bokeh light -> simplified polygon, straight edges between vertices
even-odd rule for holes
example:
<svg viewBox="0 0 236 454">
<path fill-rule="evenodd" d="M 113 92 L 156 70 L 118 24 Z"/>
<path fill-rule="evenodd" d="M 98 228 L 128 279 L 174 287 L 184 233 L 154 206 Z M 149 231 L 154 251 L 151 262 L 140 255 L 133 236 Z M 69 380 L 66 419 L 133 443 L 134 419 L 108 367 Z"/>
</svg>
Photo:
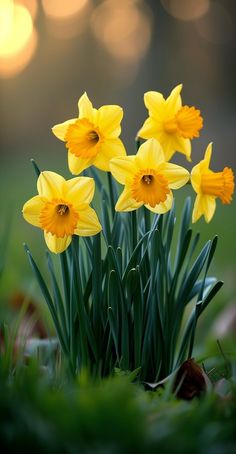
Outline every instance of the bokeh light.
<svg viewBox="0 0 236 454">
<path fill-rule="evenodd" d="M 206 14 L 210 6 L 210 0 L 160 0 L 165 10 L 172 16 L 177 19 L 185 21 L 191 21 L 196 19 Z"/>
<path fill-rule="evenodd" d="M 151 32 L 151 19 L 149 10 L 145 5 L 140 2 L 130 1 L 126 1 L 106 0 L 96 8 L 91 18 L 91 27 L 94 34 L 97 39 L 105 48 L 112 57 L 119 60 L 134 62 L 140 60 L 145 54 L 150 44 Z"/>
<path fill-rule="evenodd" d="M 42 0 L 42 4 L 45 14 L 51 18 L 56 19 L 66 19 L 70 18 L 76 14 L 82 9 L 85 7 L 88 2 L 88 0 Z"/>
<path fill-rule="evenodd" d="M 2 0 L 0 4 L 0 47 L 7 37 L 9 33 L 10 28 L 11 29 L 14 6 L 13 1 L 9 0 Z"/>
<path fill-rule="evenodd" d="M 46 25 L 48 30 L 51 35 L 58 39 L 66 40 L 74 38 L 77 36 L 82 34 L 86 29 L 88 21 L 87 17 L 89 13 L 91 6 L 91 0 L 75 0 L 69 1 L 63 0 L 59 3 L 55 0 L 44 0 L 42 4 L 47 18 Z"/>
<path fill-rule="evenodd" d="M 31 15 L 28 9 L 22 4 L 15 3 L 10 0 L 5 0 L 1 2 L 0 15 L 0 27 L 1 31 L 0 36 L 0 76 L 5 77 L 12 77 L 24 69 L 31 59 L 35 51 L 37 44 L 37 34 L 33 27 Z"/>
<path fill-rule="evenodd" d="M 29 40 L 32 33 L 33 27 L 31 16 L 29 12 L 24 6 L 16 4 L 13 8 L 11 2 L 5 2 L 5 7 L 2 12 L 2 16 L 8 17 L 7 22 L 8 26 L 0 40 L 0 57 L 7 57 L 16 54 L 22 50 Z"/>
<path fill-rule="evenodd" d="M 0 58 L 0 76 L 6 78 L 13 77 L 20 73 L 28 65 L 36 51 L 38 39 L 37 32 L 33 30 L 29 40 L 25 46 L 16 54 L 8 56 L 4 58 Z"/>
<path fill-rule="evenodd" d="M 209 10 L 205 16 L 200 18 L 195 24 L 198 31 L 202 38 L 214 44 L 222 44 L 226 43 L 232 39 L 234 34 L 234 28 L 232 19 L 229 13 L 222 3 L 221 5 L 219 2 L 215 1 L 214 3 L 213 1 Z"/>
<path fill-rule="evenodd" d="M 35 21 L 36 18 L 38 13 L 39 5 L 38 0 L 16 0 L 16 3 L 23 5 L 29 12 L 33 21 Z"/>
</svg>

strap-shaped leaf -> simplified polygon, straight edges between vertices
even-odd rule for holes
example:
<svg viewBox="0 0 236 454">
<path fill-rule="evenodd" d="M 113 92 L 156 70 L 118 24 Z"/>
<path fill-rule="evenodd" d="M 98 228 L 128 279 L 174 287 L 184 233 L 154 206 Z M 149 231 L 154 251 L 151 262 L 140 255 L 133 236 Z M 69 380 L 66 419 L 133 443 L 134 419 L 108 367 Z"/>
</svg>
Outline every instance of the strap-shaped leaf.
<svg viewBox="0 0 236 454">
<path fill-rule="evenodd" d="M 64 341 L 60 324 L 50 293 L 42 276 L 33 258 L 27 245 L 25 243 L 24 247 L 28 256 L 29 261 L 31 266 L 33 270 L 39 285 L 42 293 L 46 302 L 52 317 L 56 331 L 57 331 L 58 336 L 62 349 L 65 352 L 66 356 L 68 352 L 67 347 Z"/>
<path fill-rule="evenodd" d="M 102 199 L 101 201 L 102 213 L 102 226 L 105 240 L 107 244 L 108 245 L 112 244 L 112 240 L 110 222 L 109 216 L 108 205 L 107 200 L 105 196 L 105 190 L 103 187 L 101 195 Z"/>
<path fill-rule="evenodd" d="M 127 277 L 127 275 L 130 270 L 130 269 L 134 268 L 138 265 L 139 265 L 140 258 L 142 246 L 145 245 L 147 246 L 147 241 L 150 235 L 150 234 L 148 231 L 140 240 L 134 250 L 126 267 L 125 271 L 123 275 L 123 281 L 125 281 Z"/>
<path fill-rule="evenodd" d="M 203 269 L 203 267 L 207 259 L 209 253 L 210 247 L 210 241 L 208 241 L 198 256 L 188 274 L 186 278 L 182 284 L 181 287 L 178 297 L 178 301 L 182 301 L 182 304 L 186 304 L 186 303 L 189 299 L 189 295 L 198 277 Z"/>
<path fill-rule="evenodd" d="M 57 280 L 51 256 L 49 252 L 47 251 L 46 253 L 48 269 L 51 277 L 53 292 L 55 304 L 54 305 L 55 309 L 59 311 L 60 318 L 62 326 L 63 333 L 65 334 L 64 338 L 68 339 L 69 327 L 68 325 L 67 327 L 66 320 L 65 309 L 64 307 L 60 289 Z M 66 340 L 65 343 L 67 343 Z"/>
<path fill-rule="evenodd" d="M 102 296 L 101 290 L 102 288 L 102 269 L 101 246 L 101 238 L 100 233 L 93 237 L 92 267 L 92 311 L 94 331 L 96 332 L 98 336 L 100 335 L 101 323 L 101 318 Z"/>
<path fill-rule="evenodd" d="M 205 281 L 209 268 L 215 252 L 218 240 L 218 238 L 216 235 L 210 244 L 209 252 L 206 265 L 205 270 L 204 276 L 198 299 L 200 300 L 202 299 L 205 286 Z"/>
<path fill-rule="evenodd" d="M 36 176 L 36 177 L 40 177 L 39 176 L 41 172 L 41 171 L 33 158 L 31 159 L 30 160 L 33 166 Z"/>
</svg>

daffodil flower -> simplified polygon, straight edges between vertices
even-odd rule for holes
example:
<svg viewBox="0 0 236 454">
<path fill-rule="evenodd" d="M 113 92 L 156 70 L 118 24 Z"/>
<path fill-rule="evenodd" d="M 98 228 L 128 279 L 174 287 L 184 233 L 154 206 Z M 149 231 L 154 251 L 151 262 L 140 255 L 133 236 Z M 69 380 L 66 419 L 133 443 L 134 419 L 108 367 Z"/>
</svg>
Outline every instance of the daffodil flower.
<svg viewBox="0 0 236 454">
<path fill-rule="evenodd" d="M 38 195 L 32 198 L 23 205 L 23 216 L 29 223 L 44 230 L 44 237 L 47 245 L 50 250 L 55 253 L 61 253 L 68 247 L 72 239 L 72 235 L 87 236 L 94 235 L 101 231 L 101 226 L 95 212 L 89 205 L 93 197 L 95 188 L 94 179 L 85 177 L 78 177 L 66 181 L 63 177 L 56 173 L 48 171 L 44 171 L 40 175 L 37 182 Z"/>
<path fill-rule="evenodd" d="M 68 120 L 63 123 L 55 125 L 52 130 L 56 137 L 65 142 L 68 150 L 68 162 L 69 168 L 72 174 L 77 175 L 89 166 L 93 165 L 104 171 L 109 171 L 109 160 L 114 157 L 127 154 L 122 142 L 119 138 L 121 131 L 120 123 L 123 116 L 123 111 L 121 107 L 114 105 L 109 105 L 103 106 L 98 109 L 93 108 L 92 104 L 85 92 L 78 101 L 79 117 Z"/>
<path fill-rule="evenodd" d="M 212 143 L 210 143 L 207 148 L 205 154 L 204 159 L 192 169 L 191 176 L 191 182 L 194 189 L 197 194 L 192 215 L 192 223 L 196 222 L 203 214 L 207 223 L 210 222 L 215 212 L 216 206 L 216 198 L 219 197 L 223 204 L 230 204 L 232 200 L 232 196 L 234 191 L 234 175 L 231 168 L 225 167 L 222 172 L 214 172 L 209 169 L 212 151 Z"/>
<path fill-rule="evenodd" d="M 200 111 L 194 107 L 182 106 L 182 102 L 180 94 L 182 89 L 182 83 L 174 88 L 168 98 L 164 99 L 163 95 L 159 92 L 151 91 L 145 93 L 144 98 L 145 105 L 149 112 L 149 116 L 138 133 L 138 137 L 146 139 L 153 138 L 157 139 L 160 143 L 163 149 L 167 162 L 171 159 L 173 155 L 176 151 L 184 154 L 189 161 L 191 160 L 191 139 L 199 136 L 199 132 L 203 125 L 203 120 L 200 114 Z"/>
<path fill-rule="evenodd" d="M 116 211 L 130 211 L 135 210 L 143 205 L 150 210 L 156 213 L 165 213 L 171 208 L 173 201 L 172 189 L 177 189 L 185 185 L 189 178 L 189 174 L 187 170 L 180 166 L 166 162 L 162 148 L 158 141 L 154 139 L 150 139 L 140 146 L 137 155 L 131 156 L 120 157 L 112 159 L 110 163 L 110 169 L 115 179 L 125 187 L 117 202 L 115 207 Z"/>
</svg>

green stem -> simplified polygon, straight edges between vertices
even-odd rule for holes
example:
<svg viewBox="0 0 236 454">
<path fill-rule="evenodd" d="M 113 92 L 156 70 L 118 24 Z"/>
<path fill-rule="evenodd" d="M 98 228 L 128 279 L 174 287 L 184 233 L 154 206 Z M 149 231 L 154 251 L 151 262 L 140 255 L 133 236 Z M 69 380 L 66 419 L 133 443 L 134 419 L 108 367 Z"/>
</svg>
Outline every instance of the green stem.
<svg viewBox="0 0 236 454">
<path fill-rule="evenodd" d="M 150 211 L 145 207 L 143 207 L 144 213 L 145 230 L 145 232 L 146 234 L 149 230 L 150 232 L 150 222 L 151 224 L 150 217 Z"/>
<path fill-rule="evenodd" d="M 137 244 L 137 223 L 136 210 L 135 210 L 131 212 L 131 242 L 132 250 L 133 252 Z"/>
<path fill-rule="evenodd" d="M 70 326 L 70 279 L 68 267 L 68 262 L 66 254 L 66 250 L 60 254 L 61 270 L 63 285 L 64 294 L 65 306 L 66 321 L 67 327 L 67 331 L 69 334 Z"/>
<path fill-rule="evenodd" d="M 115 200 L 113 186 L 112 177 L 111 172 L 107 172 L 108 178 L 109 193 L 111 209 L 112 218 L 114 218 L 115 212 L 115 208 L 114 210 L 115 204 Z"/>
</svg>

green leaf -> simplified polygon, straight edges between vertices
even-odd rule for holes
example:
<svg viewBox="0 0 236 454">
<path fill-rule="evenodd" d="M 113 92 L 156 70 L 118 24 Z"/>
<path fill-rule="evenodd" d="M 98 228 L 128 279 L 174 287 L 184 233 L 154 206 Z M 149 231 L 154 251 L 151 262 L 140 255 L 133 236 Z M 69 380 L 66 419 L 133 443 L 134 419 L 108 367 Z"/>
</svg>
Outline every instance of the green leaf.
<svg viewBox="0 0 236 454">
<path fill-rule="evenodd" d="M 147 247 L 147 242 L 149 237 L 150 239 L 150 234 L 148 231 L 140 240 L 134 250 L 127 265 L 123 275 L 123 279 L 121 280 L 125 281 L 127 277 L 127 275 L 130 270 L 130 269 L 134 268 L 139 264 L 142 246 Z"/>
<path fill-rule="evenodd" d="M 101 246 L 101 237 L 100 233 L 93 237 L 92 265 L 92 311 L 93 325 L 94 331 L 99 339 L 101 328 L 101 322 L 102 300 L 102 269 Z"/>
<path fill-rule="evenodd" d="M 41 171 L 36 163 L 34 159 L 32 159 L 30 160 L 33 166 L 36 176 L 39 177 L 39 176 L 41 172 Z"/>
<path fill-rule="evenodd" d="M 105 196 L 105 190 L 106 189 L 102 188 L 101 196 L 102 196 L 101 204 L 102 210 L 102 226 L 105 240 L 107 244 L 108 245 L 112 243 L 111 231 L 109 215 L 108 209 L 108 205 L 107 200 Z"/>
<path fill-rule="evenodd" d="M 204 277 L 202 284 L 202 286 L 199 294 L 198 299 L 201 300 L 203 296 L 203 292 L 205 287 L 205 282 L 207 274 L 208 271 L 212 260 L 215 252 L 218 240 L 218 238 L 216 235 L 210 244 L 210 245 L 208 257 L 206 265 Z"/>
<path fill-rule="evenodd" d="M 65 344 L 61 328 L 53 302 L 51 296 L 43 278 L 33 258 L 27 245 L 25 243 L 24 247 L 28 256 L 29 261 L 32 268 L 34 272 L 39 285 L 45 300 L 47 304 L 53 320 L 62 349 L 67 356 L 68 351 L 66 344 Z"/>
<path fill-rule="evenodd" d="M 143 296 L 140 275 L 138 266 L 137 269 L 131 269 L 127 276 L 127 281 L 126 285 L 127 289 L 127 296 L 130 302 L 129 304 L 130 308 L 132 305 L 133 319 L 133 324 L 134 328 L 133 332 L 134 338 L 134 367 L 139 367 L 141 364 L 141 352 L 142 342 L 143 320 Z"/>
<path fill-rule="evenodd" d="M 69 326 L 67 326 L 66 321 L 65 310 L 59 286 L 56 277 L 52 260 L 49 252 L 47 250 L 46 254 L 48 267 L 52 282 L 52 285 L 55 304 L 55 309 L 59 311 L 59 314 L 62 326 L 62 331 L 63 329 L 65 343 L 67 344 L 68 335 L 69 331 Z"/>
<path fill-rule="evenodd" d="M 189 295 L 193 287 L 193 286 L 202 270 L 208 256 L 210 248 L 210 241 L 208 241 L 198 256 L 189 272 L 188 273 L 186 278 L 182 284 L 181 283 L 181 288 L 178 297 L 178 301 L 182 301 L 182 304 L 186 304 L 186 303 L 189 299 Z"/>
</svg>

